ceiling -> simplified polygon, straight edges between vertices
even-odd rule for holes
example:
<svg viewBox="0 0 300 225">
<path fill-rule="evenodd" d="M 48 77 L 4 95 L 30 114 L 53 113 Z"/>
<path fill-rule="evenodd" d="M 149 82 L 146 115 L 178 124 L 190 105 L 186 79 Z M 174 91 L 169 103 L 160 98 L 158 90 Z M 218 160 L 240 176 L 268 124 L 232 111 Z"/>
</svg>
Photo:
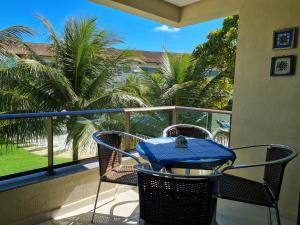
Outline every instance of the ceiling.
<svg viewBox="0 0 300 225">
<path fill-rule="evenodd" d="M 177 6 L 181 7 L 197 2 L 201 1 L 199 0 L 163 0 Z"/>
<path fill-rule="evenodd" d="M 157 21 L 161 23 L 176 27 L 180 27 L 198 23 L 201 22 L 231 15 L 235 15 L 239 13 L 239 10 L 244 1 L 245 0 L 90 0 L 90 1 L 116 9 L 132 14 L 153 20 Z"/>
</svg>

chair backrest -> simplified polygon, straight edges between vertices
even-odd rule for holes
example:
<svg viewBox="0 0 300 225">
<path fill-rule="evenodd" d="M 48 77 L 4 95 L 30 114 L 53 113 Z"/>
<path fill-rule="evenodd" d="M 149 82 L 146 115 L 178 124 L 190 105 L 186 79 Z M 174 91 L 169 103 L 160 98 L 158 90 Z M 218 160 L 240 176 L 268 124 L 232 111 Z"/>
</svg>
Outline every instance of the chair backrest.
<svg viewBox="0 0 300 225">
<path fill-rule="evenodd" d="M 293 153 L 293 150 L 292 150 L 286 146 L 280 145 L 270 145 L 268 148 L 267 152 L 266 161 L 271 161 L 278 160 L 289 157 L 288 158 L 288 159 L 281 162 L 268 165 L 265 166 L 264 179 L 265 183 L 268 187 L 272 193 L 275 200 L 278 201 L 279 199 L 280 192 L 285 168 L 289 161 L 290 161 L 294 158 L 289 158 Z"/>
<path fill-rule="evenodd" d="M 176 137 L 180 135 L 197 138 L 206 138 L 213 139 L 213 135 L 206 129 L 198 126 L 186 124 L 176 124 L 178 125 L 173 125 L 168 127 L 164 129 L 163 134 L 164 137 Z"/>
<path fill-rule="evenodd" d="M 230 135 L 229 130 L 222 129 L 218 129 L 213 135 L 213 139 L 214 141 L 227 147 L 229 146 L 229 137 Z"/>
<path fill-rule="evenodd" d="M 213 197 L 212 199 L 214 183 L 211 178 L 194 179 L 180 179 L 171 177 L 167 177 L 155 175 L 138 171 L 138 180 L 140 209 L 140 218 L 144 220 L 145 224 L 158 225 L 210 225 L 213 215 L 214 207 L 216 206 L 216 202 Z"/>
<path fill-rule="evenodd" d="M 105 173 L 115 167 L 119 166 L 121 163 L 122 158 L 122 154 L 118 152 L 112 150 L 102 145 L 98 144 L 98 154 L 99 162 L 100 176 L 104 175 Z M 98 139 L 104 143 L 114 147 L 116 148 L 120 148 L 121 144 L 121 137 L 119 134 L 115 133 L 102 133 L 97 136 Z"/>
</svg>

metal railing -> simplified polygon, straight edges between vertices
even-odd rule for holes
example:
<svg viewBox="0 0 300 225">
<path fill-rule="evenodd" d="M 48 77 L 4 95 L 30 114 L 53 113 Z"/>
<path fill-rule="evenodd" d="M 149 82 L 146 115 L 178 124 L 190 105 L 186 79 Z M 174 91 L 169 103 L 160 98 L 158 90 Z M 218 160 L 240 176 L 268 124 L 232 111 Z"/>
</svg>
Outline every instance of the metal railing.
<svg viewBox="0 0 300 225">
<path fill-rule="evenodd" d="M 54 156 L 53 145 L 54 130 L 53 119 L 57 117 L 75 116 L 79 116 L 97 114 L 124 113 L 124 131 L 130 134 L 131 128 L 131 117 L 132 113 L 158 112 L 163 111 L 167 111 L 172 112 L 172 124 L 177 124 L 178 115 L 179 111 L 188 111 L 208 113 L 214 113 L 226 115 L 230 115 L 230 125 L 231 123 L 232 111 L 215 110 L 211 109 L 189 107 L 177 106 L 161 106 L 159 107 L 132 108 L 126 108 L 106 109 L 96 110 L 74 111 L 52 112 L 25 113 L 15 114 L 0 114 L 0 121 L 7 120 L 23 119 L 36 118 L 47 118 L 47 134 L 48 166 L 41 168 L 17 173 L 3 176 L 0 176 L 0 180 L 8 179 L 11 178 L 30 174 L 43 171 L 46 171 L 50 174 L 54 174 L 54 169 L 70 165 L 81 163 L 85 161 L 89 161 L 97 159 L 96 157 L 80 160 L 76 159 L 71 162 L 63 163 L 58 165 L 54 165 L 54 161 L 53 156 Z M 230 135 L 229 138 L 230 141 Z"/>
</svg>

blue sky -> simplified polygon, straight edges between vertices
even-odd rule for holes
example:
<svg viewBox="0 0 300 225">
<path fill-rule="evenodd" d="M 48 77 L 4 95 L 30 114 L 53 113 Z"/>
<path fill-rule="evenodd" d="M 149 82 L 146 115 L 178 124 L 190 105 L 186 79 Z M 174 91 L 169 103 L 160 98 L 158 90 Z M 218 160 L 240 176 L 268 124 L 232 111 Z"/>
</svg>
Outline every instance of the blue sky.
<svg viewBox="0 0 300 225">
<path fill-rule="evenodd" d="M 48 18 L 52 23 L 55 29 L 58 33 L 62 31 L 64 22 L 68 17 L 85 16 L 96 16 L 98 19 L 98 24 L 99 28 L 108 29 L 109 32 L 122 38 L 125 43 L 112 46 L 118 48 L 126 48 L 140 50 L 144 50 L 161 51 L 164 46 L 170 51 L 175 52 L 192 52 L 195 46 L 204 42 L 209 31 L 221 27 L 222 23 L 222 19 L 218 19 L 211 21 L 178 29 L 174 28 L 146 19 L 96 4 L 86 0 L 6 0 L 1 3 L 0 16 L 0 29 L 17 24 L 25 25 L 33 27 L 39 33 L 33 37 L 26 38 L 26 41 L 42 43 L 49 41 L 46 30 L 34 16 L 36 14 L 40 14 Z"/>
</svg>

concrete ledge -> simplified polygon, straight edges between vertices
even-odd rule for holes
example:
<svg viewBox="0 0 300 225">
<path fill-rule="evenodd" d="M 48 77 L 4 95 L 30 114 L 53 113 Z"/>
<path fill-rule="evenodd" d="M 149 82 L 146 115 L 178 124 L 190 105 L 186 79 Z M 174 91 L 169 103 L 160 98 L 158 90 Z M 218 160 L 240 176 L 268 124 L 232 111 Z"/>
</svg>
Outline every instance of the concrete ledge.
<svg viewBox="0 0 300 225">
<path fill-rule="evenodd" d="M 68 214 L 72 214 L 77 211 L 85 211 L 87 212 L 93 210 L 96 195 L 91 196 L 72 203 L 64 205 L 57 209 L 27 218 L 23 220 L 12 223 L 12 225 L 31 225 L 40 223 L 54 218 L 58 218 L 63 217 Z M 99 201 L 97 202 L 105 200 L 110 201 L 111 198 L 112 200 L 115 193 L 116 186 L 106 191 L 100 193 L 99 196 Z M 134 188 L 135 187 L 127 186 L 123 186 L 125 185 L 118 187 L 118 193 L 127 191 Z"/>
<path fill-rule="evenodd" d="M 44 172 L 40 172 L 15 178 L 8 179 L 6 180 L 0 181 L 0 192 L 2 192 L 17 188 L 23 187 L 25 186 L 34 184 L 47 181 L 61 177 L 85 171 L 99 168 L 98 163 L 99 162 L 94 161 L 92 162 L 82 164 L 78 164 L 67 166 L 61 168 L 55 169 L 55 174 L 51 175 L 49 175 L 46 171 Z"/>
<path fill-rule="evenodd" d="M 0 211 L 0 224 L 7 225 L 13 224 L 18 225 L 36 224 L 70 212 L 93 204 L 99 180 L 99 173 L 98 162 L 95 162 L 87 164 L 82 164 L 64 167 L 56 170 L 56 174 L 51 176 L 44 173 L 39 173 L 0 182 L 0 200 L 1 204 Z M 115 184 L 106 183 L 101 184 L 101 198 L 109 198 L 114 192 Z M 132 164 L 130 160 L 124 159 L 124 164 Z"/>
</svg>

